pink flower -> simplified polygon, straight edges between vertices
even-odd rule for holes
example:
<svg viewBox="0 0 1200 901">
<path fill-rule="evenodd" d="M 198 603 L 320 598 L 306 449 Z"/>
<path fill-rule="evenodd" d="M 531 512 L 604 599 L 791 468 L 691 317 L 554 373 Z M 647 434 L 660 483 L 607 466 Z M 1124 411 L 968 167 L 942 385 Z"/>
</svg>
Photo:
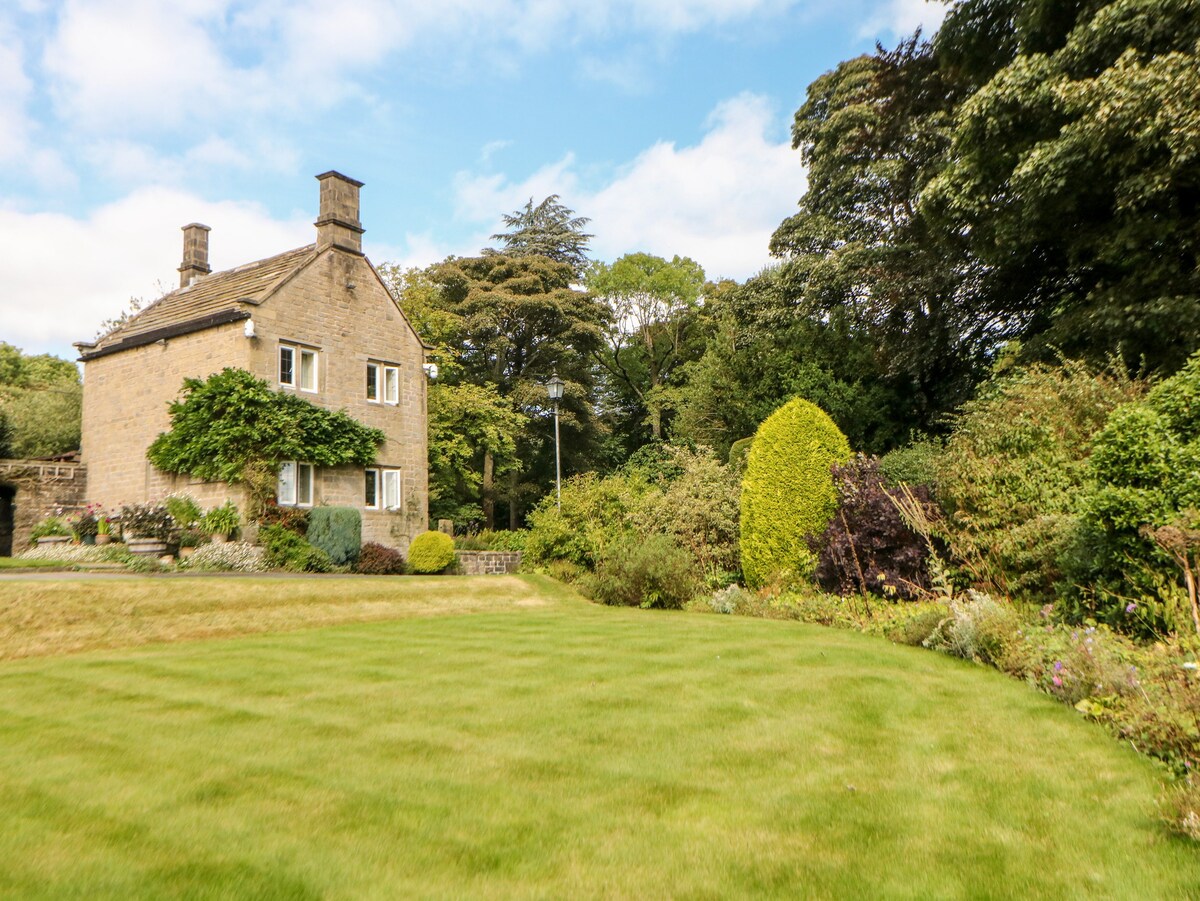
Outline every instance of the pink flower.
<svg viewBox="0 0 1200 901">
<path fill-rule="evenodd" d="M 1063 685 L 1063 681 L 1059 676 L 1055 675 L 1052 680 L 1054 685 L 1057 687 L 1061 687 Z"/>
</svg>

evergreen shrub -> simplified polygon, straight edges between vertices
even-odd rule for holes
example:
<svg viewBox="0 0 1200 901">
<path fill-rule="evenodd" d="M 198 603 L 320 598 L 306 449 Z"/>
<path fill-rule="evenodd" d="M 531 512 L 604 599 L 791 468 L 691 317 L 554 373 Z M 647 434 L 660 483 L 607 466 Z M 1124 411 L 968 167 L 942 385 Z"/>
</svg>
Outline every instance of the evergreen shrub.
<svg viewBox="0 0 1200 901">
<path fill-rule="evenodd" d="M 1180 372 L 1154 387 L 1143 400 L 1115 410 L 1104 429 L 1096 436 L 1088 466 L 1089 481 L 1070 569 L 1070 587 L 1066 590 L 1067 612 L 1075 617 L 1093 617 L 1116 628 L 1153 633 L 1192 627 L 1190 607 L 1179 569 L 1169 555 L 1152 540 L 1148 531 L 1169 526 L 1190 526 L 1200 506 L 1200 356 L 1197 352 Z"/>
<path fill-rule="evenodd" d="M 627 536 L 605 549 L 593 574 L 584 578 L 582 584 L 585 594 L 608 605 L 679 609 L 692 599 L 701 588 L 695 573 L 695 559 L 666 535 L 656 534 L 641 538 Z"/>
<path fill-rule="evenodd" d="M 879 462 L 879 470 L 891 487 L 902 483 L 914 486 L 934 486 L 937 479 L 937 465 L 938 457 L 942 450 L 941 444 L 933 440 L 917 440 L 906 446 L 894 449 L 883 456 Z"/>
<path fill-rule="evenodd" d="M 268 567 L 296 572 L 305 572 L 318 573 L 331 571 L 333 566 L 329 556 L 322 550 L 313 546 L 302 537 L 277 524 L 262 527 L 259 532 L 258 539 L 264 550 L 264 561 Z"/>
<path fill-rule="evenodd" d="M 444 533 L 436 531 L 427 531 L 415 537 L 409 546 L 408 564 L 413 573 L 424 574 L 442 573 L 454 562 L 455 556 L 453 539 Z"/>
<path fill-rule="evenodd" d="M 358 558 L 362 544 L 362 520 L 360 512 L 356 508 L 341 506 L 314 507 L 310 513 L 306 538 L 309 543 L 326 552 L 334 565 L 341 566 L 354 563 Z"/>
<path fill-rule="evenodd" d="M 1054 596 L 1063 575 L 1063 562 L 1072 544 L 1081 510 L 1093 440 L 1115 408 L 1142 395 L 1145 387 L 1117 373 L 1094 373 L 1081 363 L 1067 362 L 1058 367 L 1038 365 L 999 377 L 981 387 L 978 397 L 964 405 L 937 463 L 937 497 L 947 515 L 942 529 L 953 558 L 974 584 L 993 594 L 1042 603 Z"/>
<path fill-rule="evenodd" d="M 778 577 L 791 578 L 812 575 L 816 560 L 807 543 L 806 537 L 822 533 L 836 509 L 837 501 L 831 467 L 850 458 L 849 442 L 826 413 L 810 402 L 798 397 L 779 408 L 761 424 L 751 445 L 741 498 L 741 566 L 748 584 L 757 588 Z"/>
<path fill-rule="evenodd" d="M 396 549 L 372 542 L 368 542 L 362 546 L 357 560 L 353 568 L 356 573 L 368 575 L 401 575 L 407 573 L 407 568 L 403 554 Z"/>
</svg>

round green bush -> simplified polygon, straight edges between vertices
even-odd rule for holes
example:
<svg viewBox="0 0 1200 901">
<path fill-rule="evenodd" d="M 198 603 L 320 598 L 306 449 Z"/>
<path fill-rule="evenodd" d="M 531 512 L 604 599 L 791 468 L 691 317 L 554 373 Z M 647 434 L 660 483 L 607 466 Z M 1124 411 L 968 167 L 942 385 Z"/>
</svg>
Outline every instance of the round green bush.
<svg viewBox="0 0 1200 901">
<path fill-rule="evenodd" d="M 444 533 L 436 531 L 427 531 L 415 537 L 409 546 L 408 559 L 409 568 L 415 573 L 429 574 L 442 572 L 453 563 L 455 556 L 453 539 Z"/>
<path fill-rule="evenodd" d="M 797 397 L 777 410 L 761 424 L 751 445 L 741 497 L 741 554 L 743 573 L 748 585 L 758 587 L 774 579 L 811 575 L 817 560 L 808 547 L 806 537 L 822 533 L 836 509 L 837 497 L 831 470 L 833 464 L 846 461 L 851 455 L 848 440 L 826 413 L 812 403 Z"/>
</svg>

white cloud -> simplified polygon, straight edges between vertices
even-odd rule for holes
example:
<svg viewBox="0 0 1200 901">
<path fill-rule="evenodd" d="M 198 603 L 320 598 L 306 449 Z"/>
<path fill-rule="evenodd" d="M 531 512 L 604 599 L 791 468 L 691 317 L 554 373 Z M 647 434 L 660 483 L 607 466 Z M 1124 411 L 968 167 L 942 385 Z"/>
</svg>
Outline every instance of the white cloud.
<svg viewBox="0 0 1200 901">
<path fill-rule="evenodd" d="M 926 37 L 933 35 L 944 19 L 948 10 L 948 4 L 939 0 L 887 0 L 886 4 L 877 12 L 866 20 L 859 32 L 859 37 L 873 37 L 889 33 L 892 37 L 903 37 L 911 35 L 919 26 Z"/>
<path fill-rule="evenodd" d="M 744 94 L 720 104 L 708 119 L 708 131 L 697 145 L 680 148 L 671 143 L 658 143 L 638 155 L 608 184 L 596 190 L 582 189 L 570 155 L 544 168 L 516 185 L 496 175 L 476 176 L 460 172 L 455 184 L 458 215 L 465 219 L 499 224 L 496 212 L 520 207 L 531 197 L 536 200 L 556 192 L 576 211 L 592 218 L 593 254 L 608 261 L 628 252 L 645 251 L 664 256 L 687 255 L 702 263 L 709 277 L 747 278 L 770 261 L 767 246 L 772 231 L 792 212 L 807 183 L 800 157 L 787 142 L 776 143 L 770 139 L 774 117 L 765 99 Z"/>
<path fill-rule="evenodd" d="M 30 214 L 0 208 L 0 230 L 6 250 L 0 257 L 0 283 L 6 287 L 0 298 L 0 318 L 5 324 L 3 340 L 31 350 L 46 350 L 68 356 L 71 342 L 92 339 L 101 321 L 118 314 L 132 296 L 150 300 L 178 284 L 176 271 L 182 252 L 182 224 L 199 221 L 211 226 L 210 262 L 215 272 L 311 242 L 315 237 L 309 216 L 288 221 L 275 219 L 255 204 L 210 201 L 185 192 L 146 187 L 81 218 L 59 214 Z"/>
<path fill-rule="evenodd" d="M 455 57 L 493 68 L 516 65 L 516 55 L 555 50 L 591 37 L 619 35 L 671 36 L 780 14 L 802 0 L 599 0 L 584 5 L 573 0 L 444 0 L 436 5 L 423 0 L 360 0 L 347 4 L 331 4 L 326 0 L 66 0 L 40 56 L 59 120 L 91 134 L 155 134 L 210 125 L 236 117 L 307 115 L 367 91 L 355 82 L 358 75 L 400 52 L 438 52 L 451 48 Z M 584 67 L 611 80 L 630 80 L 630 63 L 591 60 Z M 7 61 L 0 54 L 0 90 Z"/>
</svg>

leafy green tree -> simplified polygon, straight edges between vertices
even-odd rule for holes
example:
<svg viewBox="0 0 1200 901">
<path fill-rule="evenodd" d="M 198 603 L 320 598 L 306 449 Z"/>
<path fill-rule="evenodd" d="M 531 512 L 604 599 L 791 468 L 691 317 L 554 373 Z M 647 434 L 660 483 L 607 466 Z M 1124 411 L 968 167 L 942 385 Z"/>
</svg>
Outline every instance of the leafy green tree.
<svg viewBox="0 0 1200 901">
<path fill-rule="evenodd" d="M 0 445 L 4 445 L 0 455 L 33 458 L 52 456 L 78 450 L 80 441 L 82 388 L 78 370 L 74 363 L 47 354 L 27 355 L 12 345 L 0 343 Z"/>
<path fill-rule="evenodd" d="M 725 281 L 705 292 L 704 354 L 682 366 L 672 400 L 677 412 L 671 426 L 673 440 L 687 440 L 712 447 L 724 457 L 733 442 L 753 435 L 761 422 L 790 398 L 800 396 L 824 408 L 855 446 L 879 453 L 904 440 L 918 422 L 905 405 L 905 391 L 895 386 L 881 369 L 877 349 L 869 335 L 850 327 L 844 314 L 817 315 L 808 310 L 802 299 L 792 295 L 777 266 L 740 285 Z"/>
<path fill-rule="evenodd" d="M 484 455 L 491 455 L 494 476 L 501 479 L 520 467 L 516 442 L 529 421 L 490 385 L 438 383 L 430 386 L 428 402 L 430 461 L 430 519 L 448 518 L 460 524 L 481 523 L 484 517 L 480 504 Z"/>
<path fill-rule="evenodd" d="M 428 279 L 436 287 L 435 308 L 455 317 L 456 367 L 446 383 L 490 386 L 527 420 L 527 425 L 518 437 L 517 456 L 523 466 L 509 468 L 504 488 L 498 488 L 495 452 L 484 450 L 480 488 L 484 522 L 489 529 L 495 526 L 495 504 L 498 499 L 508 501 L 510 527 L 518 527 L 526 503 L 542 495 L 552 485 L 554 468 L 553 422 L 544 383 L 555 373 L 567 384 L 561 406 L 563 460 L 568 471 L 582 461 L 596 444 L 599 430 L 590 404 L 594 380 L 591 361 L 601 343 L 608 310 L 588 293 L 572 288 L 573 272 L 570 266 L 543 256 L 514 257 L 495 253 L 473 258 L 451 258 L 428 269 Z"/>
<path fill-rule="evenodd" d="M 957 232 L 934 227 L 919 205 L 928 184 L 945 167 L 955 104 L 961 92 L 940 70 L 928 44 L 914 37 L 895 50 L 848 60 L 815 81 L 793 122 L 793 142 L 808 166 L 808 190 L 800 201 L 800 211 L 782 224 L 772 238 L 771 251 L 783 259 L 784 289 L 810 316 L 837 317 L 851 334 L 863 335 L 876 349 L 878 366 L 905 402 L 904 417 L 922 431 L 933 430 L 941 417 L 966 398 L 984 372 L 996 343 L 1007 336 L 1008 321 L 984 305 L 964 303 L 963 292 L 981 276 Z"/>
<path fill-rule="evenodd" d="M 570 266 L 577 278 L 587 269 L 589 242 L 593 236 L 582 231 L 591 220 L 585 217 L 576 216 L 574 211 L 560 202 L 559 194 L 552 194 L 535 206 L 531 197 L 524 208 L 502 216 L 507 231 L 495 234 L 490 237 L 503 243 L 503 253 L 512 256 L 543 256 Z"/>
<path fill-rule="evenodd" d="M 606 336 L 607 347 L 596 357 L 617 385 L 631 395 L 641 416 L 649 425 L 651 438 L 657 442 L 663 440 L 665 419 L 669 401 L 668 388 L 677 369 L 686 359 L 684 354 L 689 331 L 697 321 L 698 303 L 705 282 L 703 268 L 690 258 L 676 256 L 669 262 L 663 258 L 643 253 L 630 253 L 609 264 L 599 262 L 592 265 L 587 274 L 587 288 L 606 302 L 611 309 Z"/>
<path fill-rule="evenodd" d="M 968 72 L 980 86 L 957 110 L 946 165 L 920 200 L 919 211 L 936 219 L 942 232 L 964 235 L 985 276 L 971 291 L 975 303 L 985 300 L 1022 328 L 1028 353 L 1047 355 L 1061 350 L 1099 363 L 1116 351 L 1130 368 L 1170 373 L 1200 344 L 1200 230 L 1197 226 L 1197 199 L 1200 195 L 1200 125 L 1195 98 L 1200 95 L 1200 17 L 1192 0 L 1136 0 L 1059 4 L 1020 0 L 968 0 L 955 6 L 933 46 L 943 68 Z"/>
</svg>

